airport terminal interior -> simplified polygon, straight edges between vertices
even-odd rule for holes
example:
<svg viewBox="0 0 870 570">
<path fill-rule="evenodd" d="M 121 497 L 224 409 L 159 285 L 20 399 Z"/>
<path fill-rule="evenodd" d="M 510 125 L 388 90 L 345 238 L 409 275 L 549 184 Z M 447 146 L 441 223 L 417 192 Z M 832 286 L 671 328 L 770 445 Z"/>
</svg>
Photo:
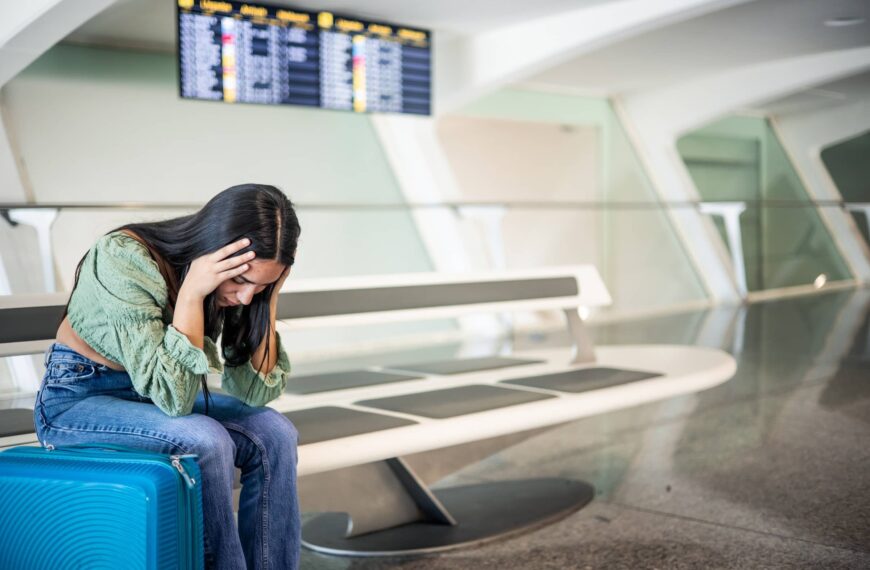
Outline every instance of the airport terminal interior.
<svg viewBox="0 0 870 570">
<path fill-rule="evenodd" d="M 870 92 L 870 0 L 501 0 L 414 2 L 399 0 L 31 0 L 0 3 L 0 450 L 40 445 L 33 422 L 48 349 L 75 281 L 77 264 L 99 238 L 120 225 L 192 215 L 225 188 L 249 182 L 277 186 L 293 201 L 302 229 L 294 264 L 279 296 L 276 328 L 293 369 L 282 394 L 268 403 L 299 429 L 298 490 L 302 513 L 302 570 L 697 568 L 870 568 Z M 208 375 L 211 392 L 221 393 L 221 374 Z"/>
</svg>

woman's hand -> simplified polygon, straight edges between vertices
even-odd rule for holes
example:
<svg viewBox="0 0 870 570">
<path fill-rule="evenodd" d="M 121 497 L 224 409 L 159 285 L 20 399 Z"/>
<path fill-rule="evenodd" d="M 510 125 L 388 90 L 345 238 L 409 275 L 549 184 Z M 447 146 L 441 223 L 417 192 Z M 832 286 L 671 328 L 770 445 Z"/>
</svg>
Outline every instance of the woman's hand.
<svg viewBox="0 0 870 570">
<path fill-rule="evenodd" d="M 179 298 L 183 295 L 195 299 L 202 300 L 215 290 L 220 284 L 243 273 L 249 269 L 248 262 L 254 259 L 256 253 L 252 252 L 230 257 L 235 253 L 248 246 L 251 241 L 247 238 L 243 238 L 224 247 L 212 253 L 199 257 L 192 262 L 179 292 Z"/>
</svg>

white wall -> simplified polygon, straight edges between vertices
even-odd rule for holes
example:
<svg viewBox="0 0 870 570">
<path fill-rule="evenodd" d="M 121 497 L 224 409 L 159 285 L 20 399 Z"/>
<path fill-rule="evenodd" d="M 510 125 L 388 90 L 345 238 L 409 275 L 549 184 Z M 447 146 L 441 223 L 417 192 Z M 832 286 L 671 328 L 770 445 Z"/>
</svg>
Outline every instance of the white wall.
<svg viewBox="0 0 870 570">
<path fill-rule="evenodd" d="M 295 201 L 303 204 L 354 203 L 399 203 L 403 200 L 367 116 L 286 106 L 233 105 L 180 99 L 177 94 L 175 59 L 171 56 L 61 46 L 56 47 L 4 87 L 8 122 L 37 202 L 74 203 L 138 202 L 201 204 L 225 187 L 244 182 L 259 182 L 277 185 Z M 366 213 L 300 210 L 303 233 L 297 276 L 426 271 L 432 268 L 408 215 L 393 211 Z M 109 215 L 91 211 L 85 215 L 69 211 L 58 222 L 57 245 L 62 248 L 63 281 L 68 282 L 70 260 L 85 251 L 96 235 L 131 218 L 182 214 L 178 211 Z"/>
</svg>

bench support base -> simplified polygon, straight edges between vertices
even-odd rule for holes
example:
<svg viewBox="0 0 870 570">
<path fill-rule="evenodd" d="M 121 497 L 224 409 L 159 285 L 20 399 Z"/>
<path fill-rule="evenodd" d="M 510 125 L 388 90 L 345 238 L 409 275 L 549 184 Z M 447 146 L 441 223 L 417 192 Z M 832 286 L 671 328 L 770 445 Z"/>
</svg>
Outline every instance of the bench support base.
<svg viewBox="0 0 870 570">
<path fill-rule="evenodd" d="M 594 487 L 582 482 L 568 479 L 548 478 L 495 482 L 453 487 L 429 491 L 455 525 L 444 519 L 419 521 L 354 537 L 347 537 L 348 517 L 345 513 L 326 513 L 309 520 L 302 528 L 303 545 L 312 550 L 327 554 L 358 557 L 415 555 L 474 545 L 531 530 L 566 517 L 589 503 L 594 495 Z"/>
</svg>

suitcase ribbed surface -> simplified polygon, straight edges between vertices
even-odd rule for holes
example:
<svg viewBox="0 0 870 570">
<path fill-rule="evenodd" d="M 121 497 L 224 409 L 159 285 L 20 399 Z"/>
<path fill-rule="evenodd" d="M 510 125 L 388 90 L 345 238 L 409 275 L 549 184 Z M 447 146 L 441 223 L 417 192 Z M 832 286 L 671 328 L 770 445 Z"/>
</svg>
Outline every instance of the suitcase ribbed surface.
<svg viewBox="0 0 870 570">
<path fill-rule="evenodd" d="M 166 456 L 141 452 L 123 453 L 118 451 L 80 450 L 65 451 L 62 447 L 50 452 L 35 448 L 18 448 L 0 454 L 0 569 L 39 569 L 182 569 L 202 567 L 201 500 L 199 493 L 199 472 L 192 458 L 182 464 L 197 484 L 189 486 Z"/>
</svg>

